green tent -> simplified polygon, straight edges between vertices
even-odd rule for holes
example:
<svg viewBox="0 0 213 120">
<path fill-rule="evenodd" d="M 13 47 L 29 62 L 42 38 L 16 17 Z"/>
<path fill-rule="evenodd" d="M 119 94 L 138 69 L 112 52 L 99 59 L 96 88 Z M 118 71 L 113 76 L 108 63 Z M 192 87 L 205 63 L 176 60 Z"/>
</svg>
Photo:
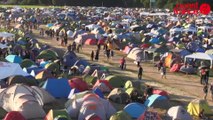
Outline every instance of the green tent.
<svg viewBox="0 0 213 120">
<path fill-rule="evenodd" d="M 28 59 L 24 59 L 21 64 L 22 69 L 23 68 L 27 68 L 33 66 L 31 65 L 35 65 L 35 64 L 32 60 Z"/>
<path fill-rule="evenodd" d="M 129 80 L 127 81 L 126 82 L 124 87 L 127 91 L 128 88 L 133 88 L 133 87 L 137 89 L 137 90 L 141 90 L 142 87 L 140 81 L 133 81 Z"/>
<path fill-rule="evenodd" d="M 9 62 L 4 58 L 0 57 L 0 61 L 3 62 Z"/>
<path fill-rule="evenodd" d="M 67 110 L 61 109 L 63 110 L 55 110 L 51 109 L 48 113 L 45 118 L 48 120 L 53 120 L 59 116 L 62 117 L 66 118 L 67 120 L 71 120 L 70 116 L 69 115 L 66 111 Z"/>
<path fill-rule="evenodd" d="M 125 92 L 129 95 L 131 95 L 133 91 L 137 91 L 137 89 L 132 87 L 133 88 L 128 88 Z"/>
<path fill-rule="evenodd" d="M 49 60 L 50 59 L 57 59 L 58 55 L 57 53 L 51 50 L 43 50 L 37 57 L 37 59 L 45 59 Z"/>
<path fill-rule="evenodd" d="M 94 85 L 96 83 L 97 79 L 97 77 L 93 77 L 93 76 L 88 75 L 83 78 L 85 82 L 87 82 L 89 84 Z"/>
<path fill-rule="evenodd" d="M 119 111 L 111 116 L 110 119 L 111 120 L 132 120 L 131 116 L 126 112 L 122 110 L 123 111 Z"/>
<path fill-rule="evenodd" d="M 108 80 L 111 86 L 115 88 L 117 88 L 124 87 L 126 80 L 125 81 L 124 77 L 120 76 L 112 75 L 108 76 L 104 79 L 107 80 Z"/>
<path fill-rule="evenodd" d="M 8 111 L 4 110 L 1 106 L 0 109 L 0 119 L 4 120 L 2 119 L 6 116 L 7 112 Z"/>
<path fill-rule="evenodd" d="M 45 69 L 46 69 L 53 72 L 58 73 L 60 71 L 60 67 L 58 63 L 56 63 L 52 62 L 54 63 L 49 63 L 45 65 Z"/>
</svg>

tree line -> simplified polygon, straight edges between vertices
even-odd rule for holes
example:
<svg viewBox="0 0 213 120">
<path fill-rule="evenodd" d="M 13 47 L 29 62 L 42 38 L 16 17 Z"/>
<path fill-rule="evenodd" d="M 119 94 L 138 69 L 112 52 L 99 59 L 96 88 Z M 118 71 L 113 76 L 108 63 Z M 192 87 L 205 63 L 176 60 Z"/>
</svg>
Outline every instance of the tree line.
<svg viewBox="0 0 213 120">
<path fill-rule="evenodd" d="M 149 8 L 150 6 L 150 0 L 7 0 L 7 4 L 13 4 L 18 5 L 16 4 L 25 5 L 49 5 L 62 6 L 66 5 L 67 6 L 97 6 L 114 7 L 140 7 Z M 171 9 L 177 4 L 186 3 L 199 2 L 199 4 L 203 3 L 204 2 L 208 3 L 212 6 L 210 7 L 213 8 L 213 0 L 155 0 L 155 2 L 152 6 L 156 7 L 157 8 L 167 8 Z M 0 0 L 1 1 L 3 0 Z"/>
</svg>

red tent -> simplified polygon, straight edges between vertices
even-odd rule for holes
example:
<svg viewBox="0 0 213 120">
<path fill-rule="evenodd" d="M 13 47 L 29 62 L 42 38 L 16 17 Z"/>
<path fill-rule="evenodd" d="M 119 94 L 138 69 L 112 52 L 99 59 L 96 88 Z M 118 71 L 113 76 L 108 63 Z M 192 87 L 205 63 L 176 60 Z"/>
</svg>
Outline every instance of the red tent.
<svg viewBox="0 0 213 120">
<path fill-rule="evenodd" d="M 129 46 L 125 46 L 124 50 L 122 51 L 127 54 L 130 52 L 131 48 Z"/>
<path fill-rule="evenodd" d="M 149 44 L 142 44 L 140 47 L 144 49 L 147 48 L 151 47 L 150 46 Z"/>
<path fill-rule="evenodd" d="M 180 69 L 182 65 L 178 64 L 175 64 L 171 67 L 170 72 L 178 72 Z"/>
<path fill-rule="evenodd" d="M 22 114 L 16 111 L 10 111 L 12 112 L 8 112 L 6 116 L 5 116 L 3 120 L 26 120 L 22 115 Z"/>
<path fill-rule="evenodd" d="M 98 42 L 94 39 L 87 39 L 85 42 L 86 45 L 96 45 L 97 43 Z"/>
<path fill-rule="evenodd" d="M 112 90 L 114 88 L 110 85 L 109 81 L 105 80 L 97 80 L 93 87 L 93 89 L 97 87 L 100 83 L 104 83 L 106 86 Z"/>
<path fill-rule="evenodd" d="M 157 94 L 163 96 L 168 96 L 168 93 L 166 91 L 155 89 L 154 91 L 153 89 L 153 94 Z"/>
<path fill-rule="evenodd" d="M 104 45 L 105 43 L 105 39 L 100 39 L 99 41 L 98 39 L 98 44 Z"/>
<path fill-rule="evenodd" d="M 75 88 L 79 90 L 80 91 L 84 91 L 89 89 L 88 85 L 84 80 L 83 82 L 82 78 L 71 78 L 73 79 L 69 80 L 69 86 L 70 84 L 71 88 Z"/>
</svg>

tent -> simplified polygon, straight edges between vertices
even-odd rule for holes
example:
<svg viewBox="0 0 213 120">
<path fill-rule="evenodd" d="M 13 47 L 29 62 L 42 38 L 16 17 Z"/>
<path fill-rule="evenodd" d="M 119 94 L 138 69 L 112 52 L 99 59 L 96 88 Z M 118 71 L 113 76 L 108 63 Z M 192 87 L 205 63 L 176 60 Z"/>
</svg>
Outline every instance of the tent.
<svg viewBox="0 0 213 120">
<path fill-rule="evenodd" d="M 35 79 L 40 80 L 45 80 L 49 78 L 53 78 L 53 77 L 52 73 L 46 70 L 43 70 L 39 72 L 35 77 Z"/>
<path fill-rule="evenodd" d="M 93 89 L 98 88 L 103 92 L 110 92 L 113 88 L 109 83 L 107 80 L 96 80 L 98 81 L 94 84 Z"/>
<path fill-rule="evenodd" d="M 94 113 L 100 117 L 104 120 L 109 119 L 111 115 L 113 115 L 116 111 L 114 107 L 112 106 L 108 100 L 102 99 L 95 94 L 86 92 L 81 92 L 83 93 L 78 93 L 73 96 L 71 100 L 68 101 L 70 102 L 65 104 L 66 108 L 66 109 L 71 117 L 74 118 L 78 118 L 78 120 L 82 120 L 87 116 L 93 113 Z"/>
<path fill-rule="evenodd" d="M 71 119 L 67 112 L 65 112 L 67 111 L 63 109 L 61 110 L 54 110 L 53 109 L 49 110 L 49 111 L 45 117 L 45 119 L 43 120 L 56 120 L 54 119 L 58 116 L 63 116 L 67 119 L 65 120 L 71 120 Z"/>
<path fill-rule="evenodd" d="M 23 114 L 18 113 L 20 112 L 14 111 L 10 111 L 12 112 L 8 112 L 6 116 L 5 116 L 3 120 L 27 120 L 21 115 Z"/>
<path fill-rule="evenodd" d="M 27 119 L 43 118 L 45 115 L 45 113 L 42 107 L 43 104 L 51 101 L 50 99 L 48 100 L 44 98 L 51 98 L 50 95 L 45 93 L 46 92 L 36 91 L 41 89 L 37 87 L 36 87 L 37 89 L 24 85 L 20 84 L 15 84 L 17 85 L 12 85 L 5 89 L 1 90 L 0 97 L 1 103 L 1 107 L 3 107 L 6 111 L 10 112 L 11 111 L 17 111 L 19 112 Z M 8 96 L 5 96 L 6 95 Z"/>
<path fill-rule="evenodd" d="M 68 98 L 71 99 L 72 97 L 73 96 L 77 93 L 81 92 L 77 89 L 75 88 L 73 88 L 70 92 Z"/>
<path fill-rule="evenodd" d="M 173 106 L 175 107 L 171 107 L 167 112 L 168 116 L 172 118 L 172 120 L 177 120 L 175 119 L 182 120 L 193 120 L 193 119 L 187 111 L 181 106 Z"/>
<path fill-rule="evenodd" d="M 96 45 L 97 43 L 96 39 L 87 39 L 84 44 L 89 45 Z"/>
<path fill-rule="evenodd" d="M 140 57 L 141 61 L 144 57 L 143 56 L 143 50 L 140 48 L 136 47 L 132 49 L 131 50 L 127 56 L 127 57 L 131 59 L 136 60 L 137 57 Z"/>
<path fill-rule="evenodd" d="M 157 112 L 154 112 L 146 111 L 136 120 L 162 120 Z M 186 118 L 186 120 L 187 120 L 187 119 Z"/>
<path fill-rule="evenodd" d="M 35 65 L 35 64 L 32 60 L 28 59 L 24 59 L 21 63 L 21 67 L 23 68 L 27 68 L 33 66 L 31 65 Z"/>
<path fill-rule="evenodd" d="M 4 32 L 0 32 L 0 37 L 5 38 L 15 38 L 15 35 L 11 33 Z"/>
<path fill-rule="evenodd" d="M 212 69 L 213 63 L 213 55 L 211 55 L 204 53 L 196 53 L 189 55 L 185 56 L 184 62 L 186 62 L 187 59 L 191 59 L 196 60 L 197 59 L 202 60 L 206 60 L 210 61 L 210 66 Z"/>
<path fill-rule="evenodd" d="M 5 59 L 10 62 L 13 63 L 21 63 L 22 62 L 22 58 L 16 55 L 8 55 Z"/>
<path fill-rule="evenodd" d="M 180 70 L 181 66 L 181 64 L 176 64 L 176 63 L 170 68 L 170 72 L 178 72 Z"/>
<path fill-rule="evenodd" d="M 145 102 L 144 105 L 148 107 L 159 108 L 164 109 L 168 109 L 170 106 L 168 99 L 164 96 L 158 95 L 156 94 L 151 95 Z"/>
<path fill-rule="evenodd" d="M 194 66 L 189 66 L 185 67 L 184 65 L 182 66 L 181 66 L 179 71 L 184 73 L 191 74 L 196 74 L 197 73 L 197 69 L 195 68 L 192 67 Z"/>
<path fill-rule="evenodd" d="M 131 117 L 135 119 L 136 117 L 136 119 L 140 117 L 140 115 L 141 115 L 146 111 L 146 107 L 142 104 L 138 103 L 131 103 L 129 104 L 124 107 L 124 111 L 128 113 Z"/>
<path fill-rule="evenodd" d="M 198 116 L 202 109 L 204 109 L 204 114 L 207 115 L 212 115 L 213 111 L 212 113 L 211 109 L 208 104 L 205 100 L 196 99 L 192 100 L 188 105 L 187 108 L 187 112 L 189 112 L 189 114 L 194 116 Z"/>
<path fill-rule="evenodd" d="M 20 75 L 15 75 L 17 76 L 12 76 L 8 78 L 7 83 L 9 85 L 17 84 L 17 83 L 21 84 L 25 84 L 30 86 L 37 85 L 37 83 L 35 79 L 29 79 L 25 77 Z"/>
<path fill-rule="evenodd" d="M 166 91 L 157 89 L 154 89 L 153 92 L 153 94 L 155 94 L 163 96 L 168 97 L 168 93 Z"/>
<path fill-rule="evenodd" d="M 120 88 L 114 88 L 107 97 L 108 99 L 116 103 L 123 104 L 125 104 L 127 100 L 131 99 L 130 98 L 130 97 L 125 91 Z"/>
<path fill-rule="evenodd" d="M 0 43 L 0 49 L 4 49 L 9 47 L 8 46 L 4 44 Z"/>
<path fill-rule="evenodd" d="M 14 63 L 0 62 L 0 79 L 3 79 L 11 76 L 20 75 L 25 76 L 29 76 L 29 74 L 23 71 L 19 64 Z"/>
<path fill-rule="evenodd" d="M 67 53 L 63 56 L 63 60 L 62 63 L 67 66 L 69 67 L 73 66 L 76 61 L 76 57 L 77 57 L 75 53 L 73 52 L 69 52 Z"/>
<path fill-rule="evenodd" d="M 104 95 L 102 91 L 98 88 L 94 88 L 96 89 L 93 89 L 93 93 L 94 93 L 99 96 L 99 97 L 104 99 Z"/>
<path fill-rule="evenodd" d="M 71 90 L 71 88 L 69 84 L 67 79 L 58 79 L 50 78 L 52 79 L 47 79 L 42 87 L 44 89 L 52 95 L 53 97 L 58 98 L 67 98 Z"/>
<path fill-rule="evenodd" d="M 108 76 L 104 79 L 109 81 L 109 82 L 112 87 L 123 87 L 125 84 L 126 80 L 120 76 L 112 75 L 110 75 Z"/>
<path fill-rule="evenodd" d="M 131 116 L 126 112 L 123 110 L 121 111 L 119 111 L 111 116 L 109 120 L 132 120 Z"/>
<path fill-rule="evenodd" d="M 128 46 L 125 46 L 124 50 L 122 51 L 126 54 L 130 54 L 129 53 L 131 50 L 132 49 Z"/>
<path fill-rule="evenodd" d="M 73 78 L 69 80 L 69 86 L 70 84 L 71 88 L 75 88 L 79 90 L 80 91 L 84 91 L 89 89 L 88 85 L 85 81 L 84 82 L 82 78 Z"/>
<path fill-rule="evenodd" d="M 137 90 L 141 90 L 141 85 L 140 81 L 133 81 L 129 80 L 127 81 L 126 82 L 124 87 L 127 91 L 128 88 L 136 88 Z"/>
</svg>

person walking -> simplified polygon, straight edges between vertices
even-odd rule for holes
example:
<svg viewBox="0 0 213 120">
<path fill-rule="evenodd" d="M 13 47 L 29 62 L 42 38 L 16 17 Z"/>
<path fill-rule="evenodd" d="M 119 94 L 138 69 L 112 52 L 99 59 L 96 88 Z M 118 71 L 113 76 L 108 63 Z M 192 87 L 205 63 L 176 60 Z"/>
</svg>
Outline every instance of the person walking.
<svg viewBox="0 0 213 120">
<path fill-rule="evenodd" d="M 203 88 L 204 96 L 205 101 L 208 93 L 208 85 L 206 84 Z"/>
<path fill-rule="evenodd" d="M 166 66 L 163 65 L 161 68 L 161 76 L 162 80 L 163 78 L 167 79 L 166 76 Z"/>
<path fill-rule="evenodd" d="M 139 66 L 138 75 L 138 79 L 141 80 L 142 80 L 142 76 L 143 70 L 142 66 Z"/>
<path fill-rule="evenodd" d="M 211 98 L 213 102 L 213 81 L 210 85 Z"/>
<path fill-rule="evenodd" d="M 200 84 L 204 84 L 202 83 L 206 82 L 206 70 L 203 68 L 201 68 L 200 73 Z"/>
<path fill-rule="evenodd" d="M 93 61 L 94 57 L 94 51 L 92 50 L 90 57 L 91 57 L 91 61 Z"/>
<path fill-rule="evenodd" d="M 96 52 L 95 56 L 95 60 L 97 60 L 98 62 L 99 58 L 99 49 L 97 49 Z"/>
<path fill-rule="evenodd" d="M 121 70 L 124 70 L 126 62 L 125 59 L 125 57 L 124 57 L 120 59 L 120 66 Z"/>
</svg>

